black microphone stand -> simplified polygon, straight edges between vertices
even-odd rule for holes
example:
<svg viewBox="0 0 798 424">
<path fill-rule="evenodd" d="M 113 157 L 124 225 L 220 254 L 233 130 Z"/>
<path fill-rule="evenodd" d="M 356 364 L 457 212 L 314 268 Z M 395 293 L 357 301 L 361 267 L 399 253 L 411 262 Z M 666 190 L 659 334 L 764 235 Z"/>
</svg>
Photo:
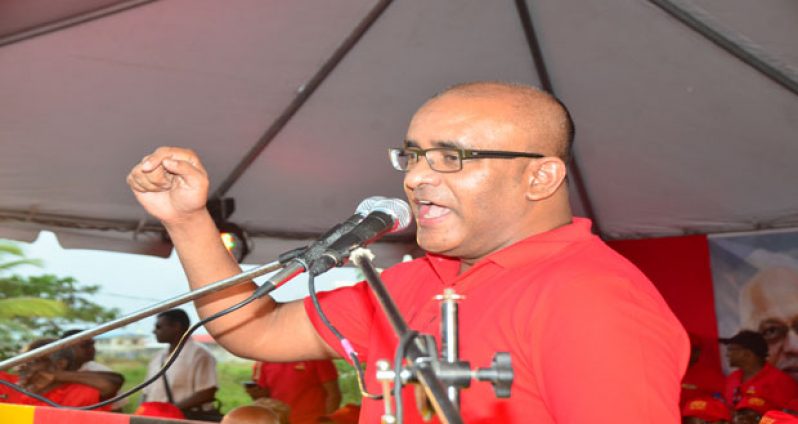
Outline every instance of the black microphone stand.
<svg viewBox="0 0 798 424">
<path fill-rule="evenodd" d="M 48 355 L 57 351 L 76 344 L 112 330 L 140 320 L 175 307 L 211 293 L 217 292 L 250 280 L 281 268 L 284 266 L 280 261 L 274 262 L 260 266 L 225 279 L 210 284 L 203 287 L 163 301 L 125 316 L 100 325 L 92 329 L 88 329 L 62 339 L 7 359 L 0 362 L 0 370 L 5 370 L 33 359 Z M 291 272 L 281 272 L 270 278 L 270 280 L 259 288 L 263 294 L 272 290 L 295 275 L 297 270 L 291 270 Z"/>
</svg>

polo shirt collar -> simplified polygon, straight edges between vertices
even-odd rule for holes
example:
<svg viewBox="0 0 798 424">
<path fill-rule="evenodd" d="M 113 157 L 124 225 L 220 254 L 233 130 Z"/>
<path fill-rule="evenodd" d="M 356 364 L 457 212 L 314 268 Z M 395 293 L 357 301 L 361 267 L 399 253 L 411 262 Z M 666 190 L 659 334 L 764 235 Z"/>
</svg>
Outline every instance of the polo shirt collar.
<svg viewBox="0 0 798 424">
<path fill-rule="evenodd" d="M 474 265 L 472 270 L 487 262 L 491 262 L 505 268 L 511 268 L 542 260 L 555 254 L 573 243 L 587 240 L 595 236 L 591 232 L 592 222 L 586 218 L 575 217 L 570 224 L 542 233 L 529 237 L 490 255 Z M 460 266 L 460 259 L 428 253 L 426 255 L 434 270 L 443 281 L 450 281 L 457 277 Z"/>
</svg>

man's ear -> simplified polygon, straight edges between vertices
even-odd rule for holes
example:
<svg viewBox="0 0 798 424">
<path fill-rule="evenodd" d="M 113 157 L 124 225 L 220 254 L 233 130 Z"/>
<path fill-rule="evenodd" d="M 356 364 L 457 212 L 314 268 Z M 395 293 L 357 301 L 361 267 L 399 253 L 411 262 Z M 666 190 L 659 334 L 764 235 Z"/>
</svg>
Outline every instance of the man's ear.
<svg viewBox="0 0 798 424">
<path fill-rule="evenodd" d="M 562 186 L 567 174 L 567 169 L 565 163 L 560 159 L 556 157 L 545 157 L 540 159 L 530 161 L 526 169 L 525 176 L 527 180 L 527 187 L 526 196 L 527 200 L 536 201 L 545 199 L 553 195 Z"/>
</svg>

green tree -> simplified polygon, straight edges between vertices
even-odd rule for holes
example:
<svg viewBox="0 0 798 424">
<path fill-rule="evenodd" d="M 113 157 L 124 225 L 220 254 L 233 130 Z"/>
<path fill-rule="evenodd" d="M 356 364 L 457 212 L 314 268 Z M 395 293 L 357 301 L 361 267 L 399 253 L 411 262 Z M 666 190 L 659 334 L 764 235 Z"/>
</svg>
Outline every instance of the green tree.
<svg viewBox="0 0 798 424">
<path fill-rule="evenodd" d="M 114 318 L 119 314 L 117 310 L 104 307 L 90 300 L 91 296 L 97 293 L 100 287 L 81 284 L 71 277 L 60 277 L 50 274 L 34 276 L 9 275 L 14 268 L 25 265 L 41 266 L 41 261 L 27 258 L 18 246 L 10 242 L 0 240 L 0 357 L 4 358 L 13 355 L 26 343 L 38 337 L 58 337 L 65 325 L 85 325 L 104 322 Z"/>
</svg>

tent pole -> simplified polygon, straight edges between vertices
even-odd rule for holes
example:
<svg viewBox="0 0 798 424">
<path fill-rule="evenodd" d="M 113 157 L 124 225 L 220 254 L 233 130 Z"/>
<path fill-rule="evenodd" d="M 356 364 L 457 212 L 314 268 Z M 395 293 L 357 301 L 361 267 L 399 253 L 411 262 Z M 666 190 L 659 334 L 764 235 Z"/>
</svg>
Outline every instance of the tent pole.
<svg viewBox="0 0 798 424">
<path fill-rule="evenodd" d="M 769 78 L 789 90 L 794 94 L 798 94 L 798 72 L 768 55 L 764 50 L 743 36 L 736 35 L 720 26 L 709 14 L 697 7 L 683 1 L 665 0 L 649 0 L 649 2 L 657 6 L 688 27 Z"/>
<path fill-rule="evenodd" d="M 238 180 L 303 105 L 357 43 L 390 4 L 392 0 L 381 0 L 361 21 L 358 25 L 317 71 L 309 81 L 298 88 L 297 94 L 294 98 L 242 159 L 214 192 L 210 198 L 222 198 Z"/>
<path fill-rule="evenodd" d="M 41 25 L 4 36 L 0 38 L 0 47 L 64 29 L 130 9 L 155 1 L 156 0 L 131 0 L 114 4 L 110 6 L 90 11 Z"/>
</svg>

